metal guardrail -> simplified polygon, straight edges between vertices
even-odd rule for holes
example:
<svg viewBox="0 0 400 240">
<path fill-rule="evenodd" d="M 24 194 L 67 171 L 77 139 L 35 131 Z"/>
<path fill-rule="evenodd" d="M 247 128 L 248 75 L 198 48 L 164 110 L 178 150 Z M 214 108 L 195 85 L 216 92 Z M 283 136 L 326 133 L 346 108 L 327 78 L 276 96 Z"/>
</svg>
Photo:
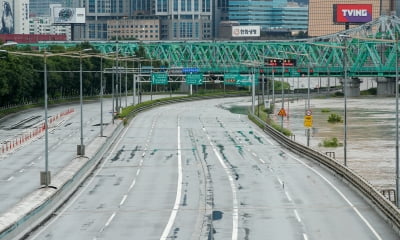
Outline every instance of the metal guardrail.
<svg viewBox="0 0 400 240">
<path fill-rule="evenodd" d="M 340 164 L 330 157 L 325 155 L 322 153 L 309 148 L 299 143 L 293 141 L 264 122 L 259 118 L 253 114 L 250 114 L 257 122 L 263 126 L 263 131 L 267 133 L 277 141 L 292 151 L 318 162 L 331 170 L 344 179 L 359 191 L 374 205 L 384 216 L 389 224 L 399 233 L 400 231 L 400 212 L 398 208 L 375 188 L 360 176 L 348 168 Z"/>
</svg>

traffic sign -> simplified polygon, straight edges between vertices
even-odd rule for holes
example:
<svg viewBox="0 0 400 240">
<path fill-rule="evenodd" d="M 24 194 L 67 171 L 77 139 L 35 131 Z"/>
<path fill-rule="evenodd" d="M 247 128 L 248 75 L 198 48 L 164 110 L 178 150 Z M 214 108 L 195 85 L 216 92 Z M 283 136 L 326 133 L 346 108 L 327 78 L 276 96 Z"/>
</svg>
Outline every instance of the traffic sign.
<svg viewBox="0 0 400 240">
<path fill-rule="evenodd" d="M 197 73 L 201 70 L 199 68 L 195 67 L 188 67 L 186 68 L 182 68 L 182 73 Z"/>
<path fill-rule="evenodd" d="M 152 72 L 153 68 L 152 66 L 141 66 L 140 70 L 142 74 L 143 73 L 148 73 Z"/>
<path fill-rule="evenodd" d="M 311 109 L 307 109 L 306 112 L 306 116 L 311 116 L 312 114 L 312 113 Z"/>
<path fill-rule="evenodd" d="M 252 86 L 253 82 L 253 76 L 254 76 L 255 85 L 258 84 L 258 79 L 259 75 L 258 73 L 254 75 L 241 75 L 240 76 L 239 80 L 238 78 L 236 84 L 241 87 L 250 86 Z"/>
<path fill-rule="evenodd" d="M 238 80 L 237 78 L 237 82 L 236 82 L 238 86 L 243 86 L 241 87 L 248 86 L 252 86 L 253 79 L 252 75 L 248 75 L 246 76 L 241 76 Z"/>
<path fill-rule="evenodd" d="M 279 112 L 278 113 L 279 116 L 283 117 L 287 116 L 287 114 L 284 108 L 281 108 Z"/>
<path fill-rule="evenodd" d="M 240 75 L 235 73 L 231 74 L 233 73 L 227 73 L 229 74 L 224 74 L 224 81 L 225 85 L 236 85 L 237 81 L 240 79 Z"/>
<path fill-rule="evenodd" d="M 188 84 L 197 85 L 201 85 L 203 82 L 203 74 L 190 74 L 186 75 L 186 83 Z"/>
<path fill-rule="evenodd" d="M 162 72 L 163 73 L 152 73 L 151 76 L 152 84 L 159 85 L 167 85 L 168 83 L 168 76 L 167 74 Z"/>
<path fill-rule="evenodd" d="M 307 116 L 308 115 L 304 116 L 304 127 L 311 128 L 313 124 L 313 117 L 311 115 Z"/>
</svg>

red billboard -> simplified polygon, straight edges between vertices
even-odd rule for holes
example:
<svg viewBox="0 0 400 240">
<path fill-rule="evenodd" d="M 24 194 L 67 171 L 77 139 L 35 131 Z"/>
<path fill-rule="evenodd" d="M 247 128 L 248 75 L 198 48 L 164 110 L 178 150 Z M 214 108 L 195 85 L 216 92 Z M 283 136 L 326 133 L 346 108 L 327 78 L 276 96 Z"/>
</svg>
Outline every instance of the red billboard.
<svg viewBox="0 0 400 240">
<path fill-rule="evenodd" d="M 40 34 L 42 35 L 36 34 L 0 34 L 0 40 L 3 42 L 7 42 L 28 43 L 36 43 L 40 41 L 66 41 L 67 39 L 66 35 L 65 34 L 61 35 L 47 34 Z"/>
<path fill-rule="evenodd" d="M 333 7 L 334 13 L 333 11 L 334 21 L 336 23 L 364 23 L 372 21 L 372 4 L 334 4 Z"/>
</svg>

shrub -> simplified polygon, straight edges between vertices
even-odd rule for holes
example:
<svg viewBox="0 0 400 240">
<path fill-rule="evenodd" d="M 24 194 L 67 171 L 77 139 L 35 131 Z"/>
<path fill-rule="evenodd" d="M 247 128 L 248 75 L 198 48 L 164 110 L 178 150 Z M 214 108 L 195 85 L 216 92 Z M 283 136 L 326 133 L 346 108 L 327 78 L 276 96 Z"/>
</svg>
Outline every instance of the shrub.
<svg viewBox="0 0 400 240">
<path fill-rule="evenodd" d="M 328 147 L 338 147 L 343 146 L 343 144 L 339 142 L 339 140 L 335 137 L 334 137 L 330 139 L 324 139 L 322 143 L 319 144 L 319 146 Z"/>
<path fill-rule="evenodd" d="M 330 109 L 325 108 L 321 109 L 322 114 L 323 113 L 327 113 L 330 112 Z"/>
<path fill-rule="evenodd" d="M 344 96 L 343 92 L 336 92 L 335 91 L 334 96 L 339 97 L 340 96 Z"/>
<path fill-rule="evenodd" d="M 377 95 L 377 88 L 371 88 L 366 90 L 360 91 L 360 95 Z"/>
<path fill-rule="evenodd" d="M 334 113 L 330 115 L 328 119 L 328 122 L 331 123 L 336 123 L 341 122 L 339 123 L 343 122 L 342 117 L 338 114 Z"/>
</svg>

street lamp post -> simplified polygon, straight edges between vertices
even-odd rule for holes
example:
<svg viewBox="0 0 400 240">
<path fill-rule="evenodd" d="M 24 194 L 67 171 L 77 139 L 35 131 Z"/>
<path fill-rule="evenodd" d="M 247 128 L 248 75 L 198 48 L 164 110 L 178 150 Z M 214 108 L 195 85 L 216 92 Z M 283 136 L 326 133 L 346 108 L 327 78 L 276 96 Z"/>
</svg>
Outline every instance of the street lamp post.
<svg viewBox="0 0 400 240">
<path fill-rule="evenodd" d="M 394 52 L 395 50 L 395 99 L 396 97 L 395 104 L 395 119 L 396 117 L 395 126 L 395 158 L 396 164 L 395 162 L 396 174 L 395 180 L 396 184 L 396 189 L 395 193 L 396 203 L 397 208 L 400 208 L 400 170 L 399 147 L 399 84 L 398 86 L 399 82 L 398 74 L 399 76 L 398 63 L 399 65 L 398 58 L 398 48 L 399 43 L 397 33 L 395 33 L 395 39 L 376 39 L 364 38 L 354 37 L 354 38 L 362 40 L 371 40 L 381 42 L 389 42 L 395 45 Z"/>
<path fill-rule="evenodd" d="M 100 94 L 101 98 L 100 102 L 101 104 L 101 108 L 100 125 L 100 135 L 101 137 L 105 136 L 103 134 L 103 96 L 104 92 L 103 83 L 103 58 L 101 55 L 101 65 L 100 82 Z"/>
<path fill-rule="evenodd" d="M 111 113 L 112 117 L 112 124 L 114 124 L 114 111 L 115 113 L 114 105 L 115 100 L 116 102 L 115 98 L 115 94 L 114 92 L 115 88 L 114 86 L 115 82 L 114 84 L 115 74 L 116 76 L 115 72 L 115 68 L 113 66 L 112 81 L 112 106 L 111 111 L 112 115 Z"/>
<path fill-rule="evenodd" d="M 40 184 L 46 187 L 48 187 L 51 183 L 51 172 L 49 171 L 48 140 L 48 103 L 47 84 L 48 80 L 47 69 L 47 58 L 53 56 L 68 56 L 72 53 L 76 53 L 77 52 L 73 52 L 55 53 L 56 54 L 49 53 L 45 51 L 44 52 L 43 54 L 35 53 L 15 52 L 3 51 L 5 52 L 16 55 L 28 56 L 32 56 L 43 57 L 44 61 L 43 73 L 44 89 L 44 105 L 45 111 L 44 115 L 45 137 L 45 170 L 40 172 Z"/>
<path fill-rule="evenodd" d="M 254 67 L 250 68 L 252 69 L 252 77 L 251 75 L 252 83 L 252 112 L 253 116 L 255 113 L 255 74 Z M 258 109 L 259 111 L 259 108 Z"/>
<path fill-rule="evenodd" d="M 330 48 L 335 48 L 342 49 L 343 55 L 343 63 L 344 79 L 343 83 L 344 103 L 344 166 L 347 166 L 347 89 L 346 91 L 347 85 L 347 63 L 347 39 L 352 38 L 351 36 L 347 35 L 339 35 L 339 37 L 343 39 L 344 43 L 344 46 L 335 46 L 320 44 L 314 44 L 312 45 Z"/>
<path fill-rule="evenodd" d="M 45 106 L 45 117 L 44 115 L 45 121 L 45 171 L 41 173 L 42 185 L 44 185 L 47 187 L 50 185 L 51 181 L 51 174 L 48 169 L 48 104 L 47 85 L 47 56 L 45 51 L 44 54 L 44 94 L 45 100 L 44 98 Z"/>
<path fill-rule="evenodd" d="M 137 58 L 136 59 L 134 55 L 133 58 L 132 62 L 133 76 L 133 87 L 132 85 L 133 92 L 132 97 L 133 95 L 133 106 L 136 105 L 136 98 L 137 98 L 136 94 L 137 88 L 136 90 L 137 79 L 139 76 L 139 71 L 136 72 L 135 63 L 136 61 L 134 60 L 138 60 L 138 65 L 140 65 L 141 57 Z M 139 66 L 137 69 L 139 70 Z"/>
<path fill-rule="evenodd" d="M 85 154 L 85 147 L 83 141 L 83 89 L 82 69 L 82 52 L 84 52 L 92 50 L 93 49 L 84 49 L 80 51 L 79 50 L 80 68 L 80 145 L 77 145 L 77 155 L 84 156 Z"/>
<path fill-rule="evenodd" d="M 305 111 L 311 113 L 310 102 L 310 66 L 311 62 L 310 64 L 309 62 L 307 71 L 308 73 L 308 82 L 307 99 L 308 99 L 307 104 L 307 111 Z M 307 147 L 311 146 L 310 145 L 310 127 L 308 127 L 307 130 Z"/>
<path fill-rule="evenodd" d="M 344 80 L 343 84 L 344 100 L 344 166 L 347 166 L 347 83 L 347 38 L 351 37 L 347 35 L 342 35 L 344 42 L 343 55 L 344 53 L 343 60 Z"/>
<path fill-rule="evenodd" d="M 281 98 L 282 104 L 281 108 L 283 111 L 284 107 L 284 70 L 285 72 L 284 63 L 282 59 L 282 77 L 281 86 L 282 84 L 281 89 Z M 284 115 L 282 115 L 281 118 L 281 129 L 283 129 L 283 123 Z"/>
<path fill-rule="evenodd" d="M 247 61 L 243 64 L 247 66 L 247 68 L 251 70 L 251 73 L 250 78 L 252 82 L 251 81 L 252 87 L 252 106 L 251 111 L 252 109 L 252 114 L 255 114 L 255 67 L 256 67 L 260 65 L 260 63 L 251 61 L 247 62 Z"/>
<path fill-rule="evenodd" d="M 272 67 L 272 112 L 275 113 L 274 110 L 275 112 L 275 82 L 274 75 L 275 71 Z"/>
<path fill-rule="evenodd" d="M 395 146 L 396 150 L 396 205 L 399 209 L 400 207 L 400 173 L 399 167 L 400 169 L 399 156 L 399 96 L 398 73 L 399 75 L 398 68 L 398 38 L 396 34 L 395 46 L 396 44 L 395 52 L 396 60 L 395 62 L 396 66 L 395 70 L 396 78 L 395 84 L 396 104 L 396 126 L 395 124 L 396 132 L 396 142 Z"/>
<path fill-rule="evenodd" d="M 127 91 L 127 83 L 128 79 L 127 81 L 128 76 L 127 65 L 127 59 L 125 62 L 125 107 L 127 107 L 127 96 L 128 98 Z"/>
</svg>

